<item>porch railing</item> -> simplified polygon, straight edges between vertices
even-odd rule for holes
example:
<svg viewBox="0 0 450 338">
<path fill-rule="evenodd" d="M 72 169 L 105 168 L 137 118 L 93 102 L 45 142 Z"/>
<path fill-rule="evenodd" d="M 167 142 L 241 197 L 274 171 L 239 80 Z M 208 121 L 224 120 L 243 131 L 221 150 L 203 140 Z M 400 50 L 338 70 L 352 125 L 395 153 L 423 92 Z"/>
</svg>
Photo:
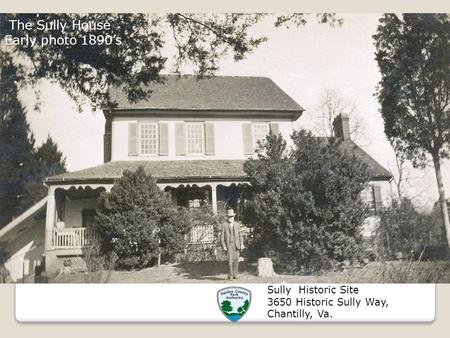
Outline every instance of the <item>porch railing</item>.
<svg viewBox="0 0 450 338">
<path fill-rule="evenodd" d="M 53 238 L 52 243 L 54 248 L 80 248 L 85 247 L 91 245 L 96 237 L 96 233 L 93 229 L 85 228 L 66 228 L 62 229 L 53 231 Z"/>
<path fill-rule="evenodd" d="M 199 244 L 212 243 L 214 240 L 214 229 L 213 225 L 195 225 L 197 226 L 193 226 L 190 230 L 189 237 L 189 244 Z"/>
</svg>

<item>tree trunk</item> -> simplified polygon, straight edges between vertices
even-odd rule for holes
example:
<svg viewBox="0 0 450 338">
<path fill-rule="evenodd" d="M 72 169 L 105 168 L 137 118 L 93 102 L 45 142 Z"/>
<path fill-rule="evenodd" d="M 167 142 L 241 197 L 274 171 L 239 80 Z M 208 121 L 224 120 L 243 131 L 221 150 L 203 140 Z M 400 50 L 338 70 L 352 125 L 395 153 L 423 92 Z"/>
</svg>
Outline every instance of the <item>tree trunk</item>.
<svg viewBox="0 0 450 338">
<path fill-rule="evenodd" d="M 450 249 L 450 225 L 448 209 L 445 193 L 441 170 L 439 158 L 438 156 L 433 156 L 433 159 L 435 170 L 437 182 L 439 195 L 439 204 L 440 204 L 443 223 L 443 233 L 444 237 L 449 249 Z"/>
</svg>

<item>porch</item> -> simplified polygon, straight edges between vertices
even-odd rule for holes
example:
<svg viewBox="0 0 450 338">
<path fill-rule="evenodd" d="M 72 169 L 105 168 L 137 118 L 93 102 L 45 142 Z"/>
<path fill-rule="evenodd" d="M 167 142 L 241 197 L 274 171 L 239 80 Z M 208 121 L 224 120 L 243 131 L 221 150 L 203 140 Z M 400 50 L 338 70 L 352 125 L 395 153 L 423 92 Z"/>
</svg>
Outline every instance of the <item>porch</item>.
<svg viewBox="0 0 450 338">
<path fill-rule="evenodd" d="M 63 266 L 64 261 L 81 258 L 88 247 L 95 243 L 98 238 L 93 227 L 98 198 L 102 192 L 111 190 L 113 182 L 102 184 L 50 185 L 47 207 L 45 248 L 46 262 L 46 269 L 57 270 Z M 219 212 L 227 207 L 231 207 L 236 210 L 243 187 L 249 185 L 245 182 L 222 181 L 218 182 L 162 182 L 157 185 L 170 196 L 172 201 L 176 205 L 191 208 L 199 208 L 206 205 L 212 208 L 215 213 Z M 189 246 L 197 244 L 206 245 L 212 245 L 215 238 L 213 225 L 199 224 L 192 228 L 186 237 Z"/>
</svg>

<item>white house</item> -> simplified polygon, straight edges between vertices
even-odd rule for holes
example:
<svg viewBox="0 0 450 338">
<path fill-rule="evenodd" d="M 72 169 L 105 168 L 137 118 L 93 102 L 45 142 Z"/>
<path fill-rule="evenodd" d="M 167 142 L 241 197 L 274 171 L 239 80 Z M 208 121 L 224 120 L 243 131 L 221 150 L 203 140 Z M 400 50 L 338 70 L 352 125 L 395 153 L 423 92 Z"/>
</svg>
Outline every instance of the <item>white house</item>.
<svg viewBox="0 0 450 338">
<path fill-rule="evenodd" d="M 191 208 L 197 207 L 207 200 L 216 211 L 221 201 L 235 208 L 241 187 L 248 184 L 243 168 L 246 158 L 254 153 L 256 142 L 264 138 L 270 130 L 281 135 L 289 142 L 295 121 L 302 115 L 303 108 L 287 95 L 270 78 L 218 76 L 201 79 L 191 76 L 169 76 L 163 76 L 163 81 L 148 88 L 151 93 L 150 99 L 130 103 L 120 88 L 110 89 L 110 96 L 117 104 L 114 109 L 105 109 L 104 164 L 98 166 L 47 178 L 48 196 L 46 203 L 45 239 L 45 258 L 46 270 L 58 270 L 66 259 L 71 259 L 73 267 L 80 263 L 84 247 L 88 244 L 93 233 L 91 227 L 99 194 L 103 191 L 109 191 L 125 169 L 134 170 L 141 166 L 156 178 L 160 187 L 171 194 L 174 203 Z M 342 146 L 353 152 L 368 165 L 372 179 L 370 185 L 363 193 L 363 198 L 376 209 L 387 195 L 391 174 L 359 147 L 350 140 L 348 118 L 340 115 L 335 124 L 335 135 L 343 139 Z M 191 241 L 204 240 L 205 236 L 199 236 L 198 232 L 192 231 Z M 202 233 L 209 229 L 196 229 Z"/>
</svg>

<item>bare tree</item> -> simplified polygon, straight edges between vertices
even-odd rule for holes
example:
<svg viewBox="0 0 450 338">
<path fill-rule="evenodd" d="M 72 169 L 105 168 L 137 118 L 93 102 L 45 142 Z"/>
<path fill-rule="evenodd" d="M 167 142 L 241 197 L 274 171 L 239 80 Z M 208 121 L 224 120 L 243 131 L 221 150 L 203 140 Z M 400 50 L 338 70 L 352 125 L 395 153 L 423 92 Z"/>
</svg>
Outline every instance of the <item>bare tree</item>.
<svg viewBox="0 0 450 338">
<path fill-rule="evenodd" d="M 340 114 L 347 114 L 350 118 L 350 134 L 353 141 L 360 141 L 362 136 L 365 134 L 365 124 L 362 118 L 361 118 L 356 114 L 357 108 L 356 104 L 353 100 L 342 97 L 336 90 L 328 89 L 322 94 L 318 108 L 318 113 L 316 117 L 315 130 L 313 131 L 321 136 L 328 137 L 334 136 L 333 124 L 334 118 Z"/>
</svg>

